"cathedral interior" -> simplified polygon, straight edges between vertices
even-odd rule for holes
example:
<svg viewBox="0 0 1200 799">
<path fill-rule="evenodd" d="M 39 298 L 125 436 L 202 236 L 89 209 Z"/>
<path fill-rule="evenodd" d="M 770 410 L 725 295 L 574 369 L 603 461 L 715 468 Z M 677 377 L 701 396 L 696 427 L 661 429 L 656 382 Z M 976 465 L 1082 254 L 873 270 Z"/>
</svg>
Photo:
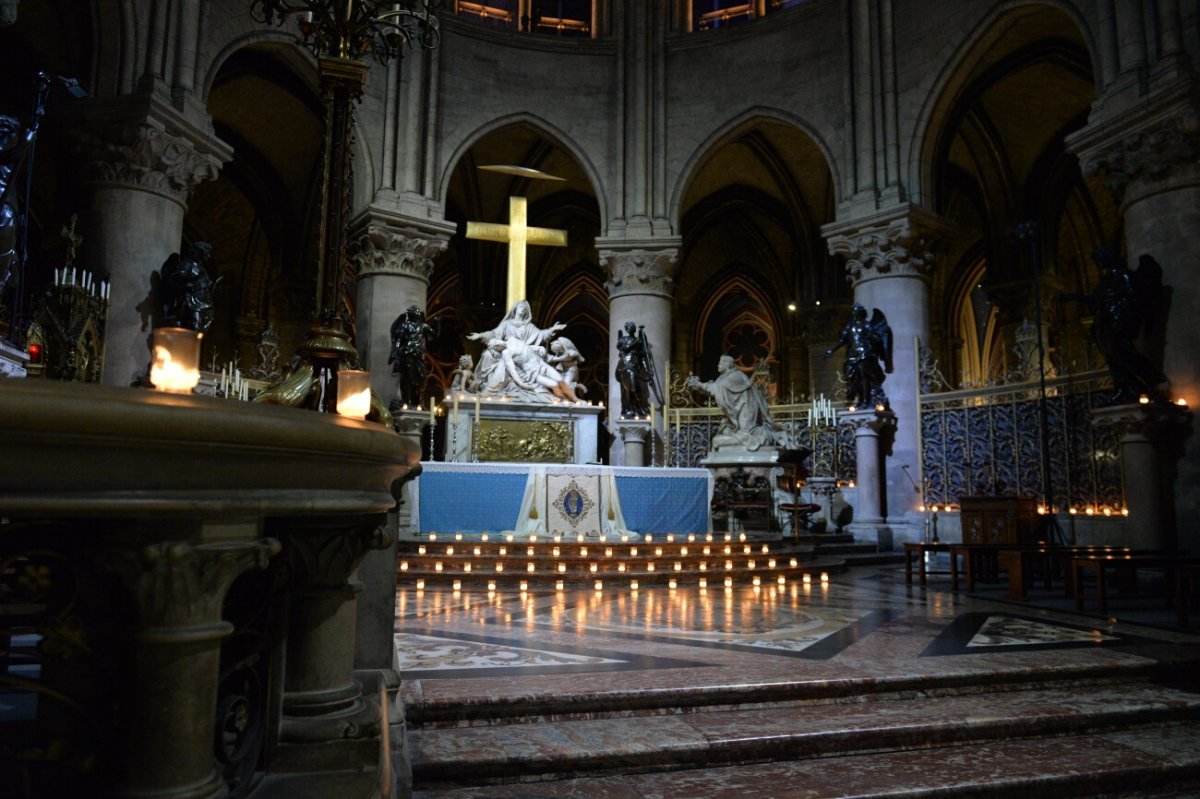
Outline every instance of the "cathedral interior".
<svg viewBox="0 0 1200 799">
<path fill-rule="evenodd" d="M 1193 326 L 1200 311 L 1200 2 L 1193 0 L 51 0 L 0 0 L 0 520 L 0 797 L 511 797 L 1200 796 L 1200 638 L 1193 623 L 1200 586 L 1200 350 Z M 463 355 L 480 364 L 511 313 L 516 198 L 526 198 L 528 230 L 563 231 L 566 246 L 521 245 L 523 287 L 537 331 L 558 322 L 579 353 L 575 410 L 561 402 L 575 439 L 532 442 L 507 412 L 470 395 L 451 387 Z M 606 476 L 644 540 L 579 536 L 509 537 L 525 484 L 481 469 L 490 460 L 594 467 Z M 805 464 L 717 458 L 727 406 L 694 388 L 721 375 L 728 355 Z M 161 299 L 180 265 L 198 270 L 206 286 L 195 391 L 155 391 L 150 336 L 178 325 Z M 886 395 L 855 396 L 844 340 L 856 307 L 887 323 Z M 654 383 L 649 418 L 628 418 L 619 369 L 633 321 Z M 410 308 L 423 315 L 415 385 L 400 388 L 395 327 Z M 334 412 L 338 370 L 370 373 L 371 408 L 352 419 Z M 697 526 L 659 525 L 691 474 L 709 475 Z M 470 225 L 508 223 L 507 243 L 468 235 Z M 765 476 L 757 495 L 737 467 Z"/>
</svg>

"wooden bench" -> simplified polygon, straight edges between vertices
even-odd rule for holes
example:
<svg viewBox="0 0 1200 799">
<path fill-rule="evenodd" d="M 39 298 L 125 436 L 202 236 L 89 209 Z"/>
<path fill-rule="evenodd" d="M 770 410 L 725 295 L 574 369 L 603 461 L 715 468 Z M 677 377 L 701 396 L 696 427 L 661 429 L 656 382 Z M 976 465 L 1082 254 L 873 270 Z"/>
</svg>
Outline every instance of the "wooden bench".
<svg viewBox="0 0 1200 799">
<path fill-rule="evenodd" d="M 1065 575 L 1067 597 L 1075 596 L 1071 560 L 1077 556 L 1135 553 L 1128 548 L 1103 546 L 1067 546 L 1042 543 L 1023 544 L 1015 543 L 995 543 L 991 544 L 953 544 L 950 549 L 952 588 L 957 591 L 960 556 L 969 591 L 974 591 L 976 578 L 980 572 L 991 573 L 1000 570 L 1005 571 L 1008 583 L 1009 597 L 1021 601 L 1027 597 L 1034 573 L 1040 570 L 1047 588 L 1051 588 L 1056 569 Z M 1140 554 L 1166 554 L 1158 551 L 1146 551 Z"/>
<path fill-rule="evenodd" d="M 908 585 L 912 585 L 912 567 L 914 553 L 919 566 L 918 573 L 920 586 L 926 585 L 927 574 L 924 554 L 931 552 L 948 552 L 951 544 L 945 543 L 919 542 L 904 542 L 905 564 L 905 580 Z M 956 578 L 951 583 L 956 590 Z M 956 576 L 952 571 L 952 578 Z"/>
<path fill-rule="evenodd" d="M 1106 574 L 1109 569 L 1114 570 L 1121 593 L 1131 594 L 1136 592 L 1136 574 L 1139 569 L 1152 569 L 1164 572 L 1168 593 L 1174 588 L 1180 567 L 1190 567 L 1200 563 L 1196 558 L 1189 558 L 1183 553 L 1162 554 L 1131 553 L 1127 554 L 1074 556 L 1071 561 L 1071 568 L 1075 582 L 1075 604 L 1077 610 L 1082 610 L 1084 603 L 1083 577 L 1088 570 L 1093 571 L 1096 576 L 1095 597 L 1100 611 L 1105 612 L 1107 608 L 1107 583 Z"/>
</svg>

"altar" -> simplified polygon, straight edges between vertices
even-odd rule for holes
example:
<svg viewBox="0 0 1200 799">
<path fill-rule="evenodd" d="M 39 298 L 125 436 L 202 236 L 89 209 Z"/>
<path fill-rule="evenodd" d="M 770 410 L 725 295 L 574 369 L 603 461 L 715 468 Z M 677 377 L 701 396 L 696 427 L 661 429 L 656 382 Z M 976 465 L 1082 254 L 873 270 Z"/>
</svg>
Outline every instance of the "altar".
<svg viewBox="0 0 1200 799">
<path fill-rule="evenodd" d="M 639 468 L 568 464 L 470 463 L 425 463 L 415 486 L 417 516 L 412 527 L 422 533 L 454 533 L 473 534 L 514 532 L 520 534 L 581 535 L 591 539 L 607 536 L 711 531 L 710 505 L 713 487 L 712 473 L 706 469 L 672 468 Z"/>
<path fill-rule="evenodd" d="M 442 414 L 446 422 L 446 460 L 455 463 L 486 462 L 503 462 L 581 464 L 597 463 L 599 427 L 606 408 L 582 402 L 555 401 L 540 403 L 481 397 L 465 393 L 456 398 L 453 393 L 442 402 Z"/>
</svg>

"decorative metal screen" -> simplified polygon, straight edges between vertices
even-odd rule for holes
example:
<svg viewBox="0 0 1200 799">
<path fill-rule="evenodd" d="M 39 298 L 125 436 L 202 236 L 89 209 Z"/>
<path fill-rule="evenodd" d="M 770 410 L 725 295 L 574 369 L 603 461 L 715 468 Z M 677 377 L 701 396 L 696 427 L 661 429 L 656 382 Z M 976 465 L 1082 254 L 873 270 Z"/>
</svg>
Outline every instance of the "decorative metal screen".
<svg viewBox="0 0 1200 799">
<path fill-rule="evenodd" d="M 962 496 L 1043 496 L 1040 390 L 1036 382 L 992 388 L 922 395 L 920 403 L 923 477 L 927 484 L 926 501 L 936 504 L 957 503 Z M 1097 429 L 1091 422 L 1091 410 L 1107 405 L 1113 391 L 1106 373 L 1093 372 L 1077 376 L 1046 380 L 1046 434 L 1049 452 L 1048 466 L 1054 506 L 1062 510 L 1069 508 L 1119 511 L 1125 506 L 1118 443 L 1111 429 Z"/>
</svg>

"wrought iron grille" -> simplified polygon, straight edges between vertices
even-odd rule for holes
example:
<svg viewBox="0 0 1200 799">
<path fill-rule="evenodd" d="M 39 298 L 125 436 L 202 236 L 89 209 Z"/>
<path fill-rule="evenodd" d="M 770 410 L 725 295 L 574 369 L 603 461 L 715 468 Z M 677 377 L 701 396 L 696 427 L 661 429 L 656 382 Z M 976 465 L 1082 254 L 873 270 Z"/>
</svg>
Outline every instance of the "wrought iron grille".
<svg viewBox="0 0 1200 799">
<path fill-rule="evenodd" d="M 1035 382 L 920 396 L 923 477 L 926 483 L 926 501 L 935 504 L 957 503 L 961 496 L 1041 496 L 1043 487 L 1038 386 Z M 1050 480 L 1053 505 L 1061 511 L 1070 508 L 1117 512 L 1125 507 L 1117 436 L 1109 429 L 1097 429 L 1091 422 L 1091 410 L 1108 405 L 1113 389 L 1106 372 L 1091 372 L 1046 380 L 1046 393 Z"/>
</svg>

